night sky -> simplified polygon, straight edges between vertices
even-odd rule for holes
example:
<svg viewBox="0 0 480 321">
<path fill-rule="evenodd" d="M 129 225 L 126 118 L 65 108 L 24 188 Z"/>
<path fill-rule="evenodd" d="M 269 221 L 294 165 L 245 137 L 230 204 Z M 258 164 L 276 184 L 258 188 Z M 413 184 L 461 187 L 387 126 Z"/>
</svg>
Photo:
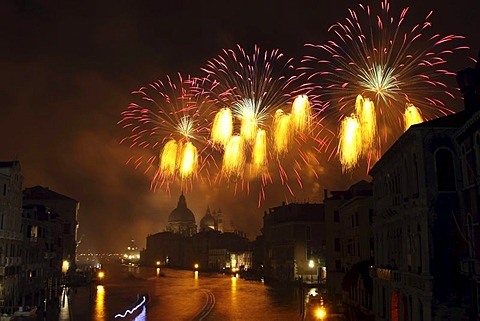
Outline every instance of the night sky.
<svg viewBox="0 0 480 321">
<path fill-rule="evenodd" d="M 78 236 L 84 235 L 79 251 L 113 252 L 125 248 L 132 237 L 144 248 L 146 235 L 162 231 L 172 210 L 176 207 L 180 191 L 173 189 L 171 196 L 161 190 L 150 191 L 150 178 L 126 163 L 132 152 L 118 142 L 126 135 L 117 124 L 131 99 L 131 92 L 146 84 L 176 73 L 197 75 L 208 60 L 220 54 L 222 49 L 232 48 L 238 44 L 249 51 L 256 44 L 263 50 L 278 49 L 297 60 L 306 54 L 304 43 L 321 44 L 332 38 L 327 29 L 333 23 L 344 20 L 350 7 L 357 10 L 357 2 L 344 0 L 328 1 L 242 1 L 235 4 L 223 1 L 87 1 L 9 0 L 0 2 L 0 37 L 2 44 L 0 52 L 0 128 L 2 135 L 0 160 L 18 159 L 21 164 L 25 187 L 41 185 L 78 200 L 80 204 Z M 278 186 L 267 187 L 267 200 L 257 209 L 257 196 L 240 192 L 235 197 L 229 188 L 199 185 L 186 194 L 188 207 L 196 214 L 197 225 L 208 207 L 223 210 L 227 227 L 245 231 L 251 240 L 260 233 L 263 212 L 270 207 L 280 205 L 282 201 L 319 202 L 323 201 L 323 189 L 345 189 L 360 179 L 369 179 L 363 167 L 350 174 L 343 176 L 337 160 L 322 163 L 319 179 L 306 177 L 304 189 L 296 188 L 294 197 Z M 480 46 L 480 4 L 479 0 L 429 1 L 392 1 L 392 10 L 395 17 L 405 5 L 410 7 L 409 18 L 421 21 L 433 9 L 433 29 L 443 35 L 452 34 L 463 35 L 467 38 L 460 43 L 472 48 L 454 54 L 447 67 L 454 72 L 475 65 L 468 57 L 476 57 Z M 464 103 L 459 99 L 453 109 L 460 110 Z M 454 77 L 446 82 L 456 87 Z M 378 1 L 364 1 L 377 7 Z"/>
</svg>

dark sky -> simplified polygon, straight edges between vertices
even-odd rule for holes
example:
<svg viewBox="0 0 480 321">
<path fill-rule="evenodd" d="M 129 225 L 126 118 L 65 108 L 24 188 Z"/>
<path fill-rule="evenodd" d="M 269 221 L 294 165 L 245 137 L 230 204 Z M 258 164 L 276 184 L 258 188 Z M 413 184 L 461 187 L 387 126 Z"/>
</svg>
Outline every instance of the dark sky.
<svg viewBox="0 0 480 321">
<path fill-rule="evenodd" d="M 0 160 L 18 159 L 21 164 L 25 187 L 41 185 L 78 200 L 81 204 L 79 236 L 85 234 L 79 250 L 105 252 L 122 250 L 133 237 L 143 248 L 146 235 L 163 230 L 171 210 L 176 206 L 179 193 L 151 192 L 150 178 L 124 164 L 132 152 L 118 142 L 125 134 L 116 123 L 131 100 L 131 92 L 146 84 L 176 73 L 196 75 L 209 59 L 238 44 L 247 49 L 256 44 L 264 50 L 279 49 L 288 55 L 299 59 L 305 52 L 304 43 L 324 43 L 332 36 L 326 31 L 331 24 L 345 19 L 349 7 L 357 9 L 357 2 L 343 0 L 329 1 L 241 1 L 237 3 L 214 1 L 90 1 L 9 0 L 0 2 L 0 103 L 0 130 L 2 134 Z M 257 209 L 256 196 L 236 195 L 222 187 L 198 185 L 186 195 L 189 208 L 195 213 L 198 223 L 208 207 L 222 210 L 229 226 L 246 232 L 251 239 L 260 233 L 263 211 L 280 204 L 283 200 L 319 202 L 323 199 L 323 189 L 344 189 L 362 178 L 368 178 L 362 168 L 351 174 L 343 176 L 336 161 L 322 163 L 319 179 L 306 178 L 304 189 L 295 189 L 295 197 L 289 196 L 283 189 L 270 186 L 267 190 L 267 200 Z M 473 49 L 455 55 L 449 66 L 454 71 L 474 65 L 467 57 L 476 57 L 480 44 L 480 2 L 475 0 L 440 1 L 392 1 L 394 16 L 405 6 L 410 6 L 409 18 L 421 20 L 433 9 L 433 28 L 443 35 L 450 34 L 464 35 L 468 38 L 463 43 Z M 373 5 L 378 5 L 378 1 L 368 1 Z"/>
</svg>

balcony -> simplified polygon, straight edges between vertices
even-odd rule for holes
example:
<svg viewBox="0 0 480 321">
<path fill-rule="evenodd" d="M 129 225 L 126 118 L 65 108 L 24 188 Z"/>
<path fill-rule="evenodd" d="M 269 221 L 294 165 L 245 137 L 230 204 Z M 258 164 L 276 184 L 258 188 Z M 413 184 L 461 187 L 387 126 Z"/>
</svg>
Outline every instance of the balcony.
<svg viewBox="0 0 480 321">
<path fill-rule="evenodd" d="M 386 268 L 373 268 L 371 269 L 372 273 L 371 276 L 380 279 L 397 283 L 402 281 L 401 280 L 401 272 L 397 270 L 394 270 Z"/>
<path fill-rule="evenodd" d="M 476 276 L 479 277 L 480 275 L 480 263 L 478 260 L 472 259 L 462 259 L 460 262 L 460 272 L 464 275 L 470 276 L 472 277 Z"/>
<path fill-rule="evenodd" d="M 418 274 L 383 268 L 371 268 L 371 277 L 375 277 L 382 280 L 389 281 L 393 284 L 398 286 L 399 285 L 419 289 L 423 291 L 430 292 L 432 289 L 432 276 L 423 276 Z"/>
<path fill-rule="evenodd" d="M 22 241 L 23 239 L 22 234 L 21 234 L 18 232 L 7 230 L 2 230 L 4 229 L 0 230 L 0 239 L 4 239 Z"/>
</svg>

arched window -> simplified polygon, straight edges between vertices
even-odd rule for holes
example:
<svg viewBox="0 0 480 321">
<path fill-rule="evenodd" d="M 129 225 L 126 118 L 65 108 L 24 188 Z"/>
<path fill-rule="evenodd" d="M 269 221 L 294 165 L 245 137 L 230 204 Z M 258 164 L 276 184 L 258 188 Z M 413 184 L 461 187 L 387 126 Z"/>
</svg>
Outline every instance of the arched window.
<svg viewBox="0 0 480 321">
<path fill-rule="evenodd" d="M 418 197 L 419 191 L 419 180 L 418 163 L 417 158 L 415 153 L 413 156 L 413 167 L 414 165 L 413 172 L 413 195 L 414 197 Z"/>
<path fill-rule="evenodd" d="M 472 257 L 473 257 L 473 245 L 475 241 L 474 236 L 473 230 L 473 226 L 472 217 L 470 213 L 468 213 L 467 216 L 467 232 L 468 240 L 469 256 Z"/>
<path fill-rule="evenodd" d="M 453 157 L 452 152 L 447 149 L 443 148 L 436 151 L 435 156 L 436 174 L 438 191 L 443 192 L 448 192 L 456 190 L 455 177 Z"/>
</svg>

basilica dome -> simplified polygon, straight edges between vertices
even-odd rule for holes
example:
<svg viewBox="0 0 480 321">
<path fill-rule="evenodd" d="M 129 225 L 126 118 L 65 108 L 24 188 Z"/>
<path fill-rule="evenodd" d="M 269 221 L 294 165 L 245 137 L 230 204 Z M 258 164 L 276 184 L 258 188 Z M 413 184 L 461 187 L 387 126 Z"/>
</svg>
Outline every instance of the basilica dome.
<svg viewBox="0 0 480 321">
<path fill-rule="evenodd" d="M 191 222 L 195 223 L 195 217 L 192 211 L 189 209 L 187 207 L 185 196 L 184 197 L 183 192 L 179 198 L 179 199 L 177 207 L 170 213 L 168 221 L 169 223 L 180 222 Z"/>
</svg>

